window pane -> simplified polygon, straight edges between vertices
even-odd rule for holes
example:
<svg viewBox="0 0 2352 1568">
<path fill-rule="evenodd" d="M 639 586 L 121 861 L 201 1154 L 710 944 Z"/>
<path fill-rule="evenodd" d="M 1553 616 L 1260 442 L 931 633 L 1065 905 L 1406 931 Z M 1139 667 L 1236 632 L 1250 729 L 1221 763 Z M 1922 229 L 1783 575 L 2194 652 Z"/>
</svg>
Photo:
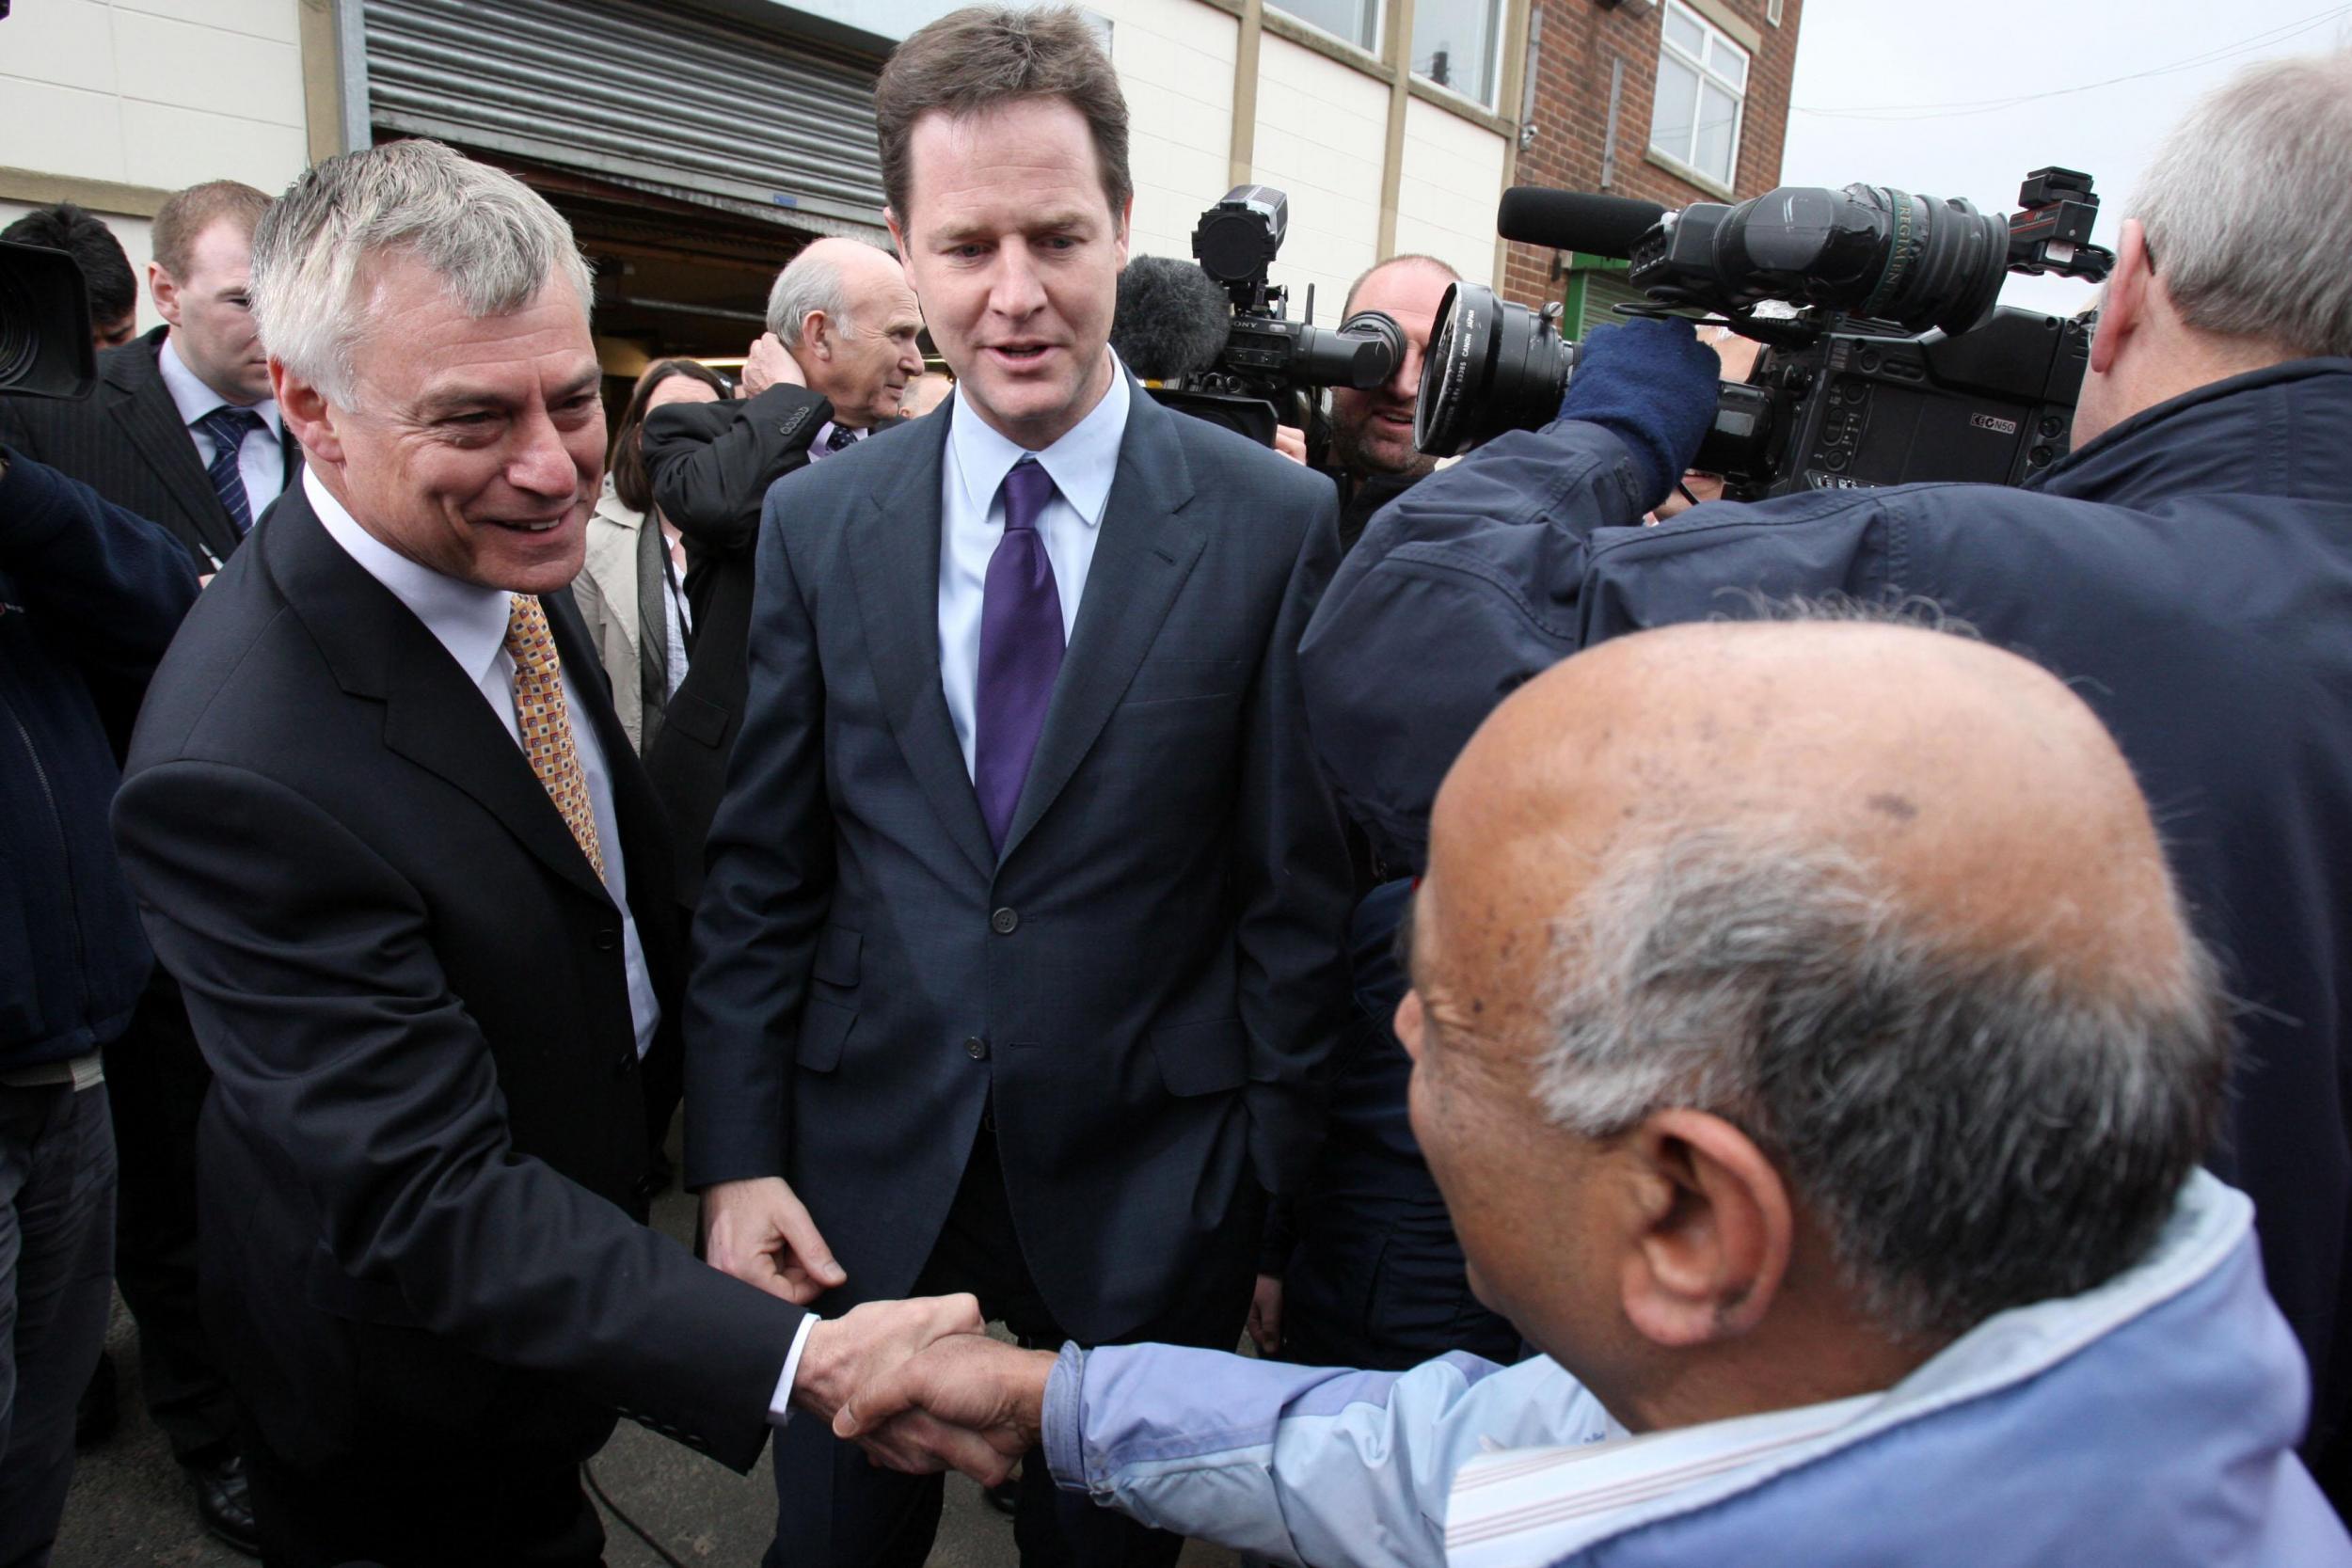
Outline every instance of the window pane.
<svg viewBox="0 0 2352 1568">
<path fill-rule="evenodd" d="M 1725 80 L 1735 88 L 1744 87 L 1748 63 L 1744 52 L 1719 36 L 1710 36 L 1708 64 L 1709 71 Z"/>
<path fill-rule="evenodd" d="M 1725 184 L 1730 184 L 1739 115 L 1739 100 L 1709 82 L 1701 90 L 1696 155 L 1691 160 L 1694 166 Z"/>
<path fill-rule="evenodd" d="M 1692 132 L 1698 87 L 1698 73 L 1670 55 L 1661 55 L 1651 134 L 1651 145 L 1673 157 L 1688 162 L 1692 158 Z"/>
<path fill-rule="evenodd" d="M 1706 38 L 1705 30 L 1695 18 L 1678 7 L 1670 6 L 1665 12 L 1664 35 L 1668 41 L 1694 58 L 1700 57 Z"/>
<path fill-rule="evenodd" d="M 1414 8 L 1412 60 L 1414 73 L 1491 107 L 1496 94 L 1495 57 L 1502 0 L 1419 0 Z"/>
<path fill-rule="evenodd" d="M 1375 47 L 1375 19 L 1378 0 L 1285 0 L 1273 8 L 1369 51 Z"/>
</svg>

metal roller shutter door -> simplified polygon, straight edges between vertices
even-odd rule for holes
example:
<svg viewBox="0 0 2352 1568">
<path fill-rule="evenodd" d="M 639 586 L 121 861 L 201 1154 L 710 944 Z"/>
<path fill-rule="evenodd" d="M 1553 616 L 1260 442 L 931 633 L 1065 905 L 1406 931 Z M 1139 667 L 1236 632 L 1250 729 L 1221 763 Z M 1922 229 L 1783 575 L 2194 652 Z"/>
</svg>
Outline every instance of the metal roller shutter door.
<svg viewBox="0 0 2352 1568">
<path fill-rule="evenodd" d="M 881 236 L 882 198 L 871 94 L 879 62 L 819 44 L 637 0 L 364 0 L 365 55 L 370 121 L 376 127 L 440 138 L 708 204 L 766 215 L 813 231 Z"/>
</svg>

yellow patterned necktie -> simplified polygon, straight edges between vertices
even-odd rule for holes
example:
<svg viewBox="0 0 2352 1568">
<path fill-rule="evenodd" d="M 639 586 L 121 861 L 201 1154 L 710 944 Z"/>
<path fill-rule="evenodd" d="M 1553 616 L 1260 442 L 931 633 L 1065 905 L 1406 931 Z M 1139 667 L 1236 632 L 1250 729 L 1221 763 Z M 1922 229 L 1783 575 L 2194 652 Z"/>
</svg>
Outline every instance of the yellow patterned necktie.
<svg viewBox="0 0 2352 1568">
<path fill-rule="evenodd" d="M 529 764 L 601 880 L 605 870 L 590 794 L 576 749 L 561 682 L 561 663 L 543 606 L 535 595 L 513 594 L 504 646 L 515 664 L 513 698 L 520 741 Z"/>
</svg>

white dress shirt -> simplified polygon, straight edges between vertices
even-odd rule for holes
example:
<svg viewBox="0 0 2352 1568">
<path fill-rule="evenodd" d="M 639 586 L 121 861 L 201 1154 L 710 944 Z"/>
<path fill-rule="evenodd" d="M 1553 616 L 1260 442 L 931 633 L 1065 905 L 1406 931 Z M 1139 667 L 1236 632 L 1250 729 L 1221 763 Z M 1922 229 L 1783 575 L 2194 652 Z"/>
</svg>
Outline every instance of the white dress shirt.
<svg viewBox="0 0 2352 1568">
<path fill-rule="evenodd" d="M 279 496 L 284 484 L 285 456 L 280 418 L 275 400 L 265 400 L 249 407 L 263 422 L 263 429 L 247 434 L 238 454 L 239 472 L 248 500 L 248 520 L 257 523 L 268 506 Z M 185 366 L 167 334 L 157 356 L 160 373 L 196 448 L 199 462 L 208 468 L 215 456 L 214 439 L 196 422 L 228 402 Z"/>
<path fill-rule="evenodd" d="M 1030 454 L 960 404 L 953 412 L 943 467 L 942 533 L 938 613 L 942 687 L 969 776 L 975 765 L 977 686 L 986 573 L 1005 528 L 1002 481 L 1023 455 L 1034 455 L 1054 481 L 1055 491 L 1036 523 L 1054 572 L 1066 641 L 1073 630 L 1123 439 L 1132 394 L 1124 368 L 1113 355 L 1109 389 L 1079 423 L 1045 450 Z"/>
<path fill-rule="evenodd" d="M 519 749 L 521 744 L 513 696 L 514 661 L 504 646 L 510 613 L 510 594 L 447 577 L 400 555 L 359 525 L 322 483 L 314 469 L 305 469 L 302 484 L 312 509 L 330 535 L 360 567 L 394 594 L 441 644 L 484 698 Z M 585 779 L 605 869 L 604 881 L 622 922 L 628 988 L 638 1055 L 646 1052 L 661 1018 L 637 927 L 628 902 L 625 858 L 621 850 L 610 771 L 573 672 L 565 667 L 561 682 L 577 755 Z"/>
</svg>

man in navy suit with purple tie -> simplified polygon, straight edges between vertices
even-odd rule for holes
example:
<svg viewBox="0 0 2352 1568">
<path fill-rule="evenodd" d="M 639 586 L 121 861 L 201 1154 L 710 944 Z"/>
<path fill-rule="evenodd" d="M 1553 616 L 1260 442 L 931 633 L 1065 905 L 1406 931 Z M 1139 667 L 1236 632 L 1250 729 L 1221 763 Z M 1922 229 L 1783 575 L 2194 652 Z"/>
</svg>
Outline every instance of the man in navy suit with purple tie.
<svg viewBox="0 0 2352 1568">
<path fill-rule="evenodd" d="M 1231 433 L 1161 408 L 1105 346 L 1132 206 L 1124 105 L 1108 60 L 1076 12 L 970 8 L 914 34 L 886 66 L 876 99 L 892 231 L 958 389 L 940 418 L 907 423 L 776 483 L 761 528 L 748 714 L 712 838 L 688 1012 L 688 1180 L 705 1192 L 710 1261 L 824 1313 L 916 1290 L 970 1290 L 1020 1338 L 1039 1344 L 1157 1338 L 1230 1347 L 1247 1312 L 1264 1196 L 1293 1187 L 1313 1151 L 1316 1083 L 1345 1004 L 1340 948 L 1350 887 L 1339 820 L 1307 749 L 1295 650 L 1336 559 L 1336 497 L 1324 480 Z M 939 1482 L 882 1473 L 814 1421 L 780 1434 L 778 1560 L 848 1568 L 922 1561 L 937 1524 Z M 1041 1464 L 1027 1467 L 1016 1524 L 1025 1562 L 1169 1562 L 1179 1544 L 1054 1490 Z"/>
</svg>

